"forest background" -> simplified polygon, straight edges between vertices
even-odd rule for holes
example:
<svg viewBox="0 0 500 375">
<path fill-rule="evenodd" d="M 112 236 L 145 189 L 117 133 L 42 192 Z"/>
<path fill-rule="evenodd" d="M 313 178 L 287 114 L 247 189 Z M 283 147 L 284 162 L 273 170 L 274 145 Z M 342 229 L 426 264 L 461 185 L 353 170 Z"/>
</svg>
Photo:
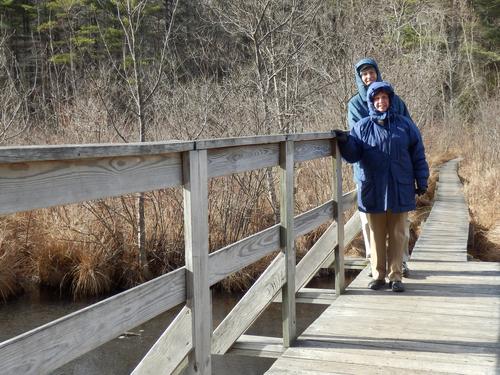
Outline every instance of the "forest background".
<svg viewBox="0 0 500 375">
<path fill-rule="evenodd" d="M 356 91 L 353 66 L 358 59 L 369 56 L 377 59 L 383 78 L 393 84 L 422 132 L 430 164 L 457 157 L 463 158 L 459 169 L 470 209 L 472 224 L 470 238 L 471 255 L 484 260 L 500 261 L 500 157 L 500 1 L 496 0 L 348 0 L 0 0 L 0 146 L 22 145 L 104 143 L 183 140 L 263 134 L 323 131 L 346 127 L 347 102 Z M 0 217 L 0 302 L 18 294 L 31 283 L 56 288 L 77 298 L 104 294 L 132 286 L 183 265 L 182 191 L 178 188 L 152 192 Z M 261 171 L 210 180 L 210 250 L 214 250 L 273 224 L 277 219 L 276 172 Z M 297 170 L 296 214 L 329 199 L 331 172 L 327 161 Z M 226 279 L 221 286 L 230 290 L 246 288 L 262 269 L 258 264 Z M 314 241 L 317 233 L 297 241 L 298 251 L 303 253 Z M 353 186 L 348 176 L 345 189 Z"/>
</svg>

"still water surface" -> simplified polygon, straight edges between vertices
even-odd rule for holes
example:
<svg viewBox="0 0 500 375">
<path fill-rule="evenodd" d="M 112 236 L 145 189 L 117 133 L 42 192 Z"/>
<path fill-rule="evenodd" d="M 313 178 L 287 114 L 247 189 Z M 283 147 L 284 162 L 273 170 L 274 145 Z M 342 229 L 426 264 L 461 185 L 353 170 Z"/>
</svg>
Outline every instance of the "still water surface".
<svg viewBox="0 0 500 375">
<path fill-rule="evenodd" d="M 116 375 L 129 374 L 140 361 L 180 310 L 182 306 L 178 306 L 129 331 L 130 334 L 115 339 L 78 358 L 53 372 L 52 375 L 92 375 L 97 374 Z M 0 342 L 85 307 L 97 301 L 76 302 L 62 300 L 56 295 L 36 290 L 25 294 L 20 298 L 5 305 L 0 305 Z M 229 355 L 212 357 L 213 375 L 254 375 L 263 374 L 273 363 L 274 359 Z M 248 334 L 281 337 L 281 305 L 273 302 L 247 332 Z M 237 302 L 242 295 L 231 294 L 213 291 L 213 327 L 217 326 Z M 326 309 L 325 305 L 297 304 L 297 327 L 299 334 Z M 333 276 L 315 278 L 309 286 L 320 288 L 333 288 Z"/>
</svg>

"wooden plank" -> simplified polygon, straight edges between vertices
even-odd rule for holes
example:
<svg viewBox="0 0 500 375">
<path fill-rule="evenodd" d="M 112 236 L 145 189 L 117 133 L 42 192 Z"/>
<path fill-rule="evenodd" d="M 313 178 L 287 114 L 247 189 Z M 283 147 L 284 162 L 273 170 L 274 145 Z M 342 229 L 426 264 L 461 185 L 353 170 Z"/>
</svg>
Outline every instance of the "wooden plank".
<svg viewBox="0 0 500 375">
<path fill-rule="evenodd" d="M 314 140 L 330 139 L 330 140 L 334 138 L 334 134 L 331 133 L 333 132 L 310 132 L 308 133 L 301 133 L 287 134 L 287 140 L 293 141 L 296 142 Z"/>
<path fill-rule="evenodd" d="M 326 257 L 318 257 L 318 259 L 323 259 L 319 265 L 319 267 L 315 262 L 311 262 L 311 267 L 314 263 L 314 265 L 309 271 L 305 272 L 308 273 L 307 278 L 301 280 L 301 284 L 302 286 L 308 283 L 321 268 L 328 268 L 332 264 L 335 259 L 335 254 L 334 247 L 337 246 L 337 235 L 335 232 L 335 241 L 330 244 L 330 249 Z M 345 243 L 348 244 L 358 235 L 361 230 L 361 221 L 359 217 L 359 212 L 356 212 L 349 220 L 345 226 Z M 337 224 L 333 223 L 334 225 L 331 230 L 337 230 Z M 305 264 L 310 263 L 304 260 Z"/>
<path fill-rule="evenodd" d="M 294 238 L 294 194 L 294 144 L 291 140 L 280 144 L 280 216 L 281 220 L 280 227 L 280 246 L 285 258 L 285 283 L 282 289 L 282 321 L 283 343 L 284 347 L 291 347 L 296 338 L 296 315 L 295 292 L 295 280 L 296 256 Z"/>
<path fill-rule="evenodd" d="M 334 195 L 335 193 L 334 200 L 338 203 L 336 219 L 337 223 L 337 245 L 335 248 L 335 261 L 334 265 L 335 271 L 335 289 L 337 296 L 343 293 L 345 289 L 344 253 L 344 222 L 343 211 L 344 213 L 343 205 L 342 182 L 342 160 L 339 148 L 337 142 L 334 142 L 336 152 L 336 156 L 334 161 L 336 170 L 334 184 L 335 184 Z"/>
<path fill-rule="evenodd" d="M 255 262 L 279 248 L 279 224 L 275 225 L 236 242 L 214 252 L 209 255 L 209 284 L 213 285 L 233 273 Z M 299 215 L 294 218 L 294 232 L 295 238 L 310 232 L 326 222 L 333 219 L 334 205 L 333 199 L 317 207 Z M 350 201 L 354 191 L 344 195 L 343 199 Z M 354 225 L 350 224 L 346 229 L 352 231 Z M 356 235 L 360 230 L 360 223 L 358 223 L 359 230 L 355 231 Z"/>
<path fill-rule="evenodd" d="M 446 353 L 433 353 L 425 350 L 417 351 L 395 350 L 391 352 L 370 346 L 356 345 L 325 345 L 321 347 L 318 342 L 309 342 L 310 347 L 296 347 L 292 348 L 285 353 L 286 359 L 290 358 L 303 358 L 306 353 L 309 361 L 317 363 L 315 367 L 324 366 L 324 362 L 341 362 L 347 364 L 361 365 L 370 364 L 376 369 L 385 373 L 385 367 L 394 368 L 399 368 L 402 373 L 407 373 L 416 370 L 432 372 L 456 374 L 494 374 L 498 367 L 487 363 L 474 361 L 474 357 L 463 354 L 461 359 L 459 355 L 454 353 L 450 354 Z"/>
<path fill-rule="evenodd" d="M 279 234 L 280 229 L 278 224 L 273 226 L 214 252 L 209 255 L 209 284 L 213 285 L 227 277 L 231 274 L 238 271 L 247 266 L 257 261 L 263 257 L 279 249 L 280 245 Z"/>
<path fill-rule="evenodd" d="M 332 156 L 331 142 L 327 139 L 322 139 L 320 140 L 316 140 L 300 141 L 295 143 L 295 153 L 294 158 L 297 163 L 305 161 L 310 160 Z"/>
<path fill-rule="evenodd" d="M 185 301 L 185 269 L 184 267 L 104 300 L 1 343 L 0 344 L 0 374 L 47 374 L 68 362 L 131 329 L 143 323 Z"/>
<path fill-rule="evenodd" d="M 174 153 L 192 150 L 194 149 L 194 142 L 188 141 L 170 141 L 166 142 L 148 142 L 121 144 L 85 144 L 63 145 L 23 146 L 16 146 L 0 147 L 0 163 L 26 163 L 55 160 L 59 161 L 70 160 L 76 160 L 90 158 L 118 158 L 130 156 L 141 156 L 141 157 Z"/>
<path fill-rule="evenodd" d="M 191 309 L 184 307 L 167 329 L 160 337 L 133 371 L 131 375 L 155 375 L 159 373 L 169 374 L 173 372 L 187 355 L 192 348 L 192 322 Z"/>
<path fill-rule="evenodd" d="M 199 140 L 195 142 L 195 148 L 199 150 L 202 149 L 212 149 L 219 148 L 236 147 L 254 145 L 260 145 L 283 142 L 288 140 L 297 142 L 304 141 L 309 141 L 327 139 L 331 139 L 335 136 L 330 132 L 312 132 L 308 133 L 285 134 L 271 135 L 249 136 L 214 139 Z"/>
<path fill-rule="evenodd" d="M 231 311 L 214 331 L 212 341 L 212 354 L 224 354 L 231 346 L 251 325 L 280 291 L 285 282 L 285 258 L 283 253 L 279 253 L 278 255 Z"/>
<path fill-rule="evenodd" d="M 321 225 L 333 219 L 333 213 L 337 204 L 331 200 L 317 207 L 299 215 L 295 218 L 294 223 L 294 232 L 297 237 L 308 233 L 313 230 L 317 228 Z"/>
<path fill-rule="evenodd" d="M 325 259 L 334 252 L 334 249 L 337 244 L 337 223 L 332 223 L 323 234 L 315 243 L 311 248 L 304 256 L 297 265 L 296 276 L 296 281 L 295 283 L 297 292 L 301 288 L 305 286 L 308 281 L 318 272 Z"/>
<path fill-rule="evenodd" d="M 407 288 L 405 293 L 393 293 L 388 287 L 378 291 L 367 290 L 368 276 L 366 267 L 349 286 L 346 294 L 339 296 L 323 313 L 298 339 L 295 346 L 286 350 L 266 374 L 294 373 L 299 374 L 315 374 L 336 372 L 343 373 L 382 373 L 386 374 L 415 373 L 432 373 L 497 374 L 500 370 L 498 360 L 500 324 L 500 264 L 454 261 L 457 246 L 461 247 L 466 240 L 460 231 L 467 217 L 463 216 L 458 220 L 451 216 L 434 215 L 432 211 L 410 261 L 411 273 L 410 278 L 405 279 Z M 449 210 L 454 216 L 461 216 L 466 206 L 457 207 L 453 201 L 453 209 Z M 425 254 L 423 259 L 415 261 L 420 252 Z M 346 224 L 346 241 L 349 236 Z"/>
<path fill-rule="evenodd" d="M 346 269 L 358 269 L 362 270 L 363 269 L 369 264 L 369 260 L 365 258 L 353 257 L 345 257 L 344 260 L 344 265 Z"/>
<path fill-rule="evenodd" d="M 191 151 L 184 154 L 183 160 L 184 186 L 184 224 L 186 275 L 186 306 L 191 309 L 192 319 L 192 337 L 193 349 L 190 353 L 189 360 L 196 374 L 211 374 L 211 354 L 212 310 L 208 271 L 208 189 L 207 166 L 207 150 Z"/>
<path fill-rule="evenodd" d="M 264 336 L 242 335 L 233 345 L 226 354 L 230 354 L 250 356 L 272 358 L 279 358 L 285 350 L 283 346 L 283 341 L 281 338 Z"/>
<path fill-rule="evenodd" d="M 302 358 L 286 357 L 277 360 L 269 370 L 264 374 L 269 375 L 320 375 L 331 374 L 335 375 L 358 374 L 378 374 L 382 373 L 385 375 L 398 375 L 411 373 L 413 375 L 429 375 L 428 371 L 413 370 L 408 372 L 401 368 L 385 366 L 384 367 L 374 366 L 370 364 L 365 364 L 347 363 L 340 361 L 329 361 L 307 360 Z M 449 375 L 449 373 L 436 372 L 432 372 L 432 375 L 441 375 L 445 374 Z M 383 355 L 390 355 L 388 352 Z"/>
<path fill-rule="evenodd" d="M 210 285 L 212 285 L 233 273 L 255 262 L 276 250 L 280 248 L 279 236 L 280 224 L 275 225 L 216 251 L 209 254 L 209 279 Z M 294 234 L 296 238 L 313 230 L 333 218 L 333 210 L 332 199 L 322 205 L 294 217 Z"/>
<path fill-rule="evenodd" d="M 199 140 L 195 141 L 197 150 L 205 149 L 209 150 L 209 156 L 211 149 L 224 148 L 234 148 L 246 146 L 256 146 L 270 144 L 277 144 L 280 142 L 286 141 L 287 135 L 281 134 L 283 135 L 277 134 L 279 135 L 270 135 L 248 136 L 239 137 L 223 138 L 213 139 Z"/>
<path fill-rule="evenodd" d="M 48 162 L 30 162 L 10 164 L 0 164 L 0 214 L 12 213 L 28 210 L 113 196 L 117 196 L 129 193 L 149 191 L 166 187 L 180 185 L 182 181 L 181 159 L 178 153 L 152 156 L 135 156 Z"/>
<path fill-rule="evenodd" d="M 361 231 L 361 222 L 359 212 L 355 212 L 355 213 L 348 221 L 344 228 L 344 242 L 345 246 L 349 245 L 354 239 Z M 335 254 L 333 251 L 325 260 L 321 265 L 320 268 L 329 268 L 333 263 L 335 259 Z"/>
<path fill-rule="evenodd" d="M 329 305 L 338 298 L 333 290 L 328 289 L 306 288 L 302 288 L 297 292 L 296 299 L 297 303 L 307 303 L 316 304 Z"/>
<path fill-rule="evenodd" d="M 236 173 L 269 167 L 277 166 L 279 163 L 279 144 L 264 144 L 262 145 L 255 145 L 234 147 L 213 149 L 208 149 L 208 177 L 214 177 L 228 175 Z"/>
<path fill-rule="evenodd" d="M 296 274 L 296 279 L 295 283 L 297 291 L 305 286 L 316 274 L 320 268 L 328 267 L 334 260 L 334 249 L 337 244 L 336 235 L 337 237 L 336 223 L 332 223 L 301 260 L 297 265 Z M 346 243 L 350 243 L 355 236 L 361 231 L 359 213 L 356 212 L 346 225 Z M 274 300 L 274 302 L 282 302 L 278 295 Z"/>
<path fill-rule="evenodd" d="M 357 190 L 355 189 L 351 191 L 344 194 L 343 193 L 342 200 L 342 207 L 343 211 L 341 212 L 345 212 L 352 208 L 352 207 L 356 202 L 357 204 Z"/>
</svg>

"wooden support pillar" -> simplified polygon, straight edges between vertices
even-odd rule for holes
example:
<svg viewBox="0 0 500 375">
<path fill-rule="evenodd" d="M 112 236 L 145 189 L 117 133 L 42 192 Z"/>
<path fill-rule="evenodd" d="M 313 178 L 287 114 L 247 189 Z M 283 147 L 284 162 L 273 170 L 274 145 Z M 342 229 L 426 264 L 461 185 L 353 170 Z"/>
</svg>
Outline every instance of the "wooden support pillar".
<svg viewBox="0 0 500 375">
<path fill-rule="evenodd" d="M 342 195 L 343 195 L 342 188 L 342 160 L 339 148 L 336 141 L 332 145 L 332 150 L 335 150 L 335 158 L 333 168 L 333 198 L 336 202 L 336 213 L 335 213 L 337 224 L 337 234 L 338 244 L 335 248 L 335 260 L 334 264 L 335 272 L 335 291 L 337 296 L 343 293 L 345 289 L 344 253 L 344 222 L 343 218 Z"/>
<path fill-rule="evenodd" d="M 183 157 L 184 199 L 184 225 L 185 247 L 186 279 L 186 289 L 187 299 L 186 306 L 191 309 L 192 321 L 192 337 L 193 349 L 189 355 L 188 373 L 207 375 L 211 375 L 211 354 L 212 314 L 210 290 L 208 278 L 208 194 L 207 167 L 207 150 L 184 152 Z"/>
<path fill-rule="evenodd" d="M 296 256 L 294 242 L 294 145 L 293 141 L 287 141 L 280 144 L 280 241 L 281 249 L 285 256 L 285 265 L 286 279 L 285 284 L 282 289 L 282 310 L 283 332 L 283 343 L 284 347 L 291 347 L 296 339 L 296 317 L 295 294 L 295 280 Z"/>
</svg>

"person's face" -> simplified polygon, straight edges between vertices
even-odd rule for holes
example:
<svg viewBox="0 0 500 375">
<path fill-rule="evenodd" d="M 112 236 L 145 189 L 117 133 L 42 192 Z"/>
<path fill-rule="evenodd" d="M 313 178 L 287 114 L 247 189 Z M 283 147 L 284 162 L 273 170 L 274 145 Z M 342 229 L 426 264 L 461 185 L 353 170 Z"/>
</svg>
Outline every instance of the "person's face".
<svg viewBox="0 0 500 375">
<path fill-rule="evenodd" d="M 377 74 L 375 68 L 371 67 L 369 67 L 367 68 L 362 70 L 360 74 L 362 80 L 365 85 L 368 86 L 377 80 Z"/>
<path fill-rule="evenodd" d="M 380 112 L 386 112 L 389 107 L 390 102 L 389 97 L 387 93 L 383 91 L 378 91 L 373 97 L 373 103 L 376 110 Z"/>
</svg>

